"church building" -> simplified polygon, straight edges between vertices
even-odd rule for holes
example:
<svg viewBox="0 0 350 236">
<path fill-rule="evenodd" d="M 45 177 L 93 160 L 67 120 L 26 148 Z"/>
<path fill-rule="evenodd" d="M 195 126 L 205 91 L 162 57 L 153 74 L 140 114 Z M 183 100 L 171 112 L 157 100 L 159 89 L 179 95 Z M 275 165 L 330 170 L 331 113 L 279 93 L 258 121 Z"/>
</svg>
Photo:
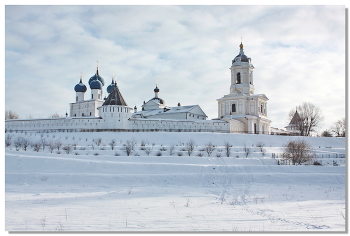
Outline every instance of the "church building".
<svg viewBox="0 0 350 236">
<path fill-rule="evenodd" d="M 98 66 L 95 74 L 88 81 L 88 85 L 91 91 L 91 96 L 86 96 L 87 87 L 83 82 L 81 76 L 79 83 L 74 87 L 75 93 L 75 102 L 70 103 L 70 114 L 64 117 L 41 119 L 6 120 L 5 127 L 7 131 L 45 131 L 49 130 L 70 131 L 126 131 L 130 132 L 153 131 L 182 132 L 211 132 L 234 133 L 269 134 L 270 130 L 270 121 L 267 116 L 267 103 L 268 99 L 265 94 L 254 94 L 253 66 L 250 59 L 245 55 L 243 49 L 243 45 L 241 42 L 239 54 L 233 60 L 230 68 L 231 72 L 229 93 L 218 99 L 218 117 L 211 120 L 207 120 L 207 116 L 199 105 L 187 105 L 183 106 L 179 103 L 173 107 L 168 106 L 166 102 L 159 96 L 160 90 L 157 84 L 154 90 L 154 97 L 143 103 L 139 111 L 136 106 L 132 108 L 128 106 L 114 78 L 106 90 L 106 97 L 103 96 L 104 79 L 100 76 Z"/>
</svg>

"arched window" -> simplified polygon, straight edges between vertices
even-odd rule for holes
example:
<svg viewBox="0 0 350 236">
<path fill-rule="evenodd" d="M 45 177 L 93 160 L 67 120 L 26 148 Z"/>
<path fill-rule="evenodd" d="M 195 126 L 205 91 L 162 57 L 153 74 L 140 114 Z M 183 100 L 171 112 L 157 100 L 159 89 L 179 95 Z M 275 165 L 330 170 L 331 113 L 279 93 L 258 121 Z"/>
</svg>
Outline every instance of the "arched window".
<svg viewBox="0 0 350 236">
<path fill-rule="evenodd" d="M 232 110 L 230 111 L 235 112 L 236 112 L 236 104 L 232 104 Z"/>
<path fill-rule="evenodd" d="M 78 96 L 76 96 L 76 101 L 78 101 Z"/>
<path fill-rule="evenodd" d="M 90 117 L 92 115 L 91 111 L 90 113 Z"/>
<path fill-rule="evenodd" d="M 92 100 L 93 98 L 93 93 L 92 95 Z"/>
<path fill-rule="evenodd" d="M 241 84 L 241 76 L 240 72 L 238 73 L 237 74 L 236 84 Z"/>
</svg>

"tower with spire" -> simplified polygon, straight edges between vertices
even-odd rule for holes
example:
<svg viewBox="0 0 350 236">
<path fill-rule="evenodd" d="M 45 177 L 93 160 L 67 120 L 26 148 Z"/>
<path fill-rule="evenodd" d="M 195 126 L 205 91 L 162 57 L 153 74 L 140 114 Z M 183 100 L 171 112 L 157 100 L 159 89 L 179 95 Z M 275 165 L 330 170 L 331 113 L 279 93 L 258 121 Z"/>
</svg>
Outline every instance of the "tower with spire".
<svg viewBox="0 0 350 236">
<path fill-rule="evenodd" d="M 243 128 L 243 132 L 248 133 L 255 133 L 268 134 L 269 132 L 271 122 L 267 116 L 267 103 L 268 99 L 265 94 L 255 94 L 253 75 L 254 66 L 252 65 L 251 60 L 244 52 L 243 48 L 244 48 L 242 41 L 239 47 L 239 53 L 232 61 L 231 67 L 229 68 L 231 72 L 231 78 L 230 93 L 217 100 L 218 102 L 218 119 L 229 121 L 232 127 L 231 131 L 240 130 Z"/>
</svg>

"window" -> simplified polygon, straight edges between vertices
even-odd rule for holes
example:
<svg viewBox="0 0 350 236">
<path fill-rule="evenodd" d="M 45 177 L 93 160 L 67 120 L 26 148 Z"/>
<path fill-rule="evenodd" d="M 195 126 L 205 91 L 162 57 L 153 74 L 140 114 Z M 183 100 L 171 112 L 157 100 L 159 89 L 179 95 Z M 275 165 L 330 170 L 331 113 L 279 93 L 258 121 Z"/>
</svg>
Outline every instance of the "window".
<svg viewBox="0 0 350 236">
<path fill-rule="evenodd" d="M 240 71 L 238 74 L 237 72 L 237 77 L 236 84 L 241 84 L 241 76 Z"/>
<path fill-rule="evenodd" d="M 78 96 L 76 96 L 76 101 L 78 101 Z"/>
<path fill-rule="evenodd" d="M 92 115 L 91 111 L 90 113 L 90 117 Z"/>
<path fill-rule="evenodd" d="M 230 111 L 235 112 L 236 112 L 236 104 L 232 104 L 232 110 Z"/>
<path fill-rule="evenodd" d="M 92 95 L 92 100 L 93 98 L 93 93 Z"/>
</svg>

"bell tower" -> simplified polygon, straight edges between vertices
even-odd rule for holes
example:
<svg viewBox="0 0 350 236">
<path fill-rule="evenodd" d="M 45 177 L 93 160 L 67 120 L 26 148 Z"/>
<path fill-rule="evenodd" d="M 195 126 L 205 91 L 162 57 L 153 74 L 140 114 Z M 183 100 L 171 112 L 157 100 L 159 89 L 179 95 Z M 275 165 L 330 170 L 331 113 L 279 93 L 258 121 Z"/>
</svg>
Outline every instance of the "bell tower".
<svg viewBox="0 0 350 236">
<path fill-rule="evenodd" d="M 240 50 L 239 54 L 232 60 L 232 64 L 230 68 L 231 72 L 231 82 L 230 93 L 232 94 L 236 94 L 253 95 L 254 93 L 253 73 L 254 67 L 251 63 L 251 58 L 248 58 L 244 53 L 242 41 L 239 46 Z"/>
<path fill-rule="evenodd" d="M 242 40 L 239 46 L 240 50 L 238 55 L 233 60 L 230 68 L 231 74 L 231 80 L 230 93 L 218 99 L 218 118 L 231 123 L 230 128 L 231 132 L 240 132 L 256 134 L 268 134 L 271 121 L 267 118 L 267 103 L 268 99 L 265 94 L 255 94 L 253 75 L 254 67 L 251 62 L 251 58 L 247 57 L 244 53 Z"/>
</svg>

